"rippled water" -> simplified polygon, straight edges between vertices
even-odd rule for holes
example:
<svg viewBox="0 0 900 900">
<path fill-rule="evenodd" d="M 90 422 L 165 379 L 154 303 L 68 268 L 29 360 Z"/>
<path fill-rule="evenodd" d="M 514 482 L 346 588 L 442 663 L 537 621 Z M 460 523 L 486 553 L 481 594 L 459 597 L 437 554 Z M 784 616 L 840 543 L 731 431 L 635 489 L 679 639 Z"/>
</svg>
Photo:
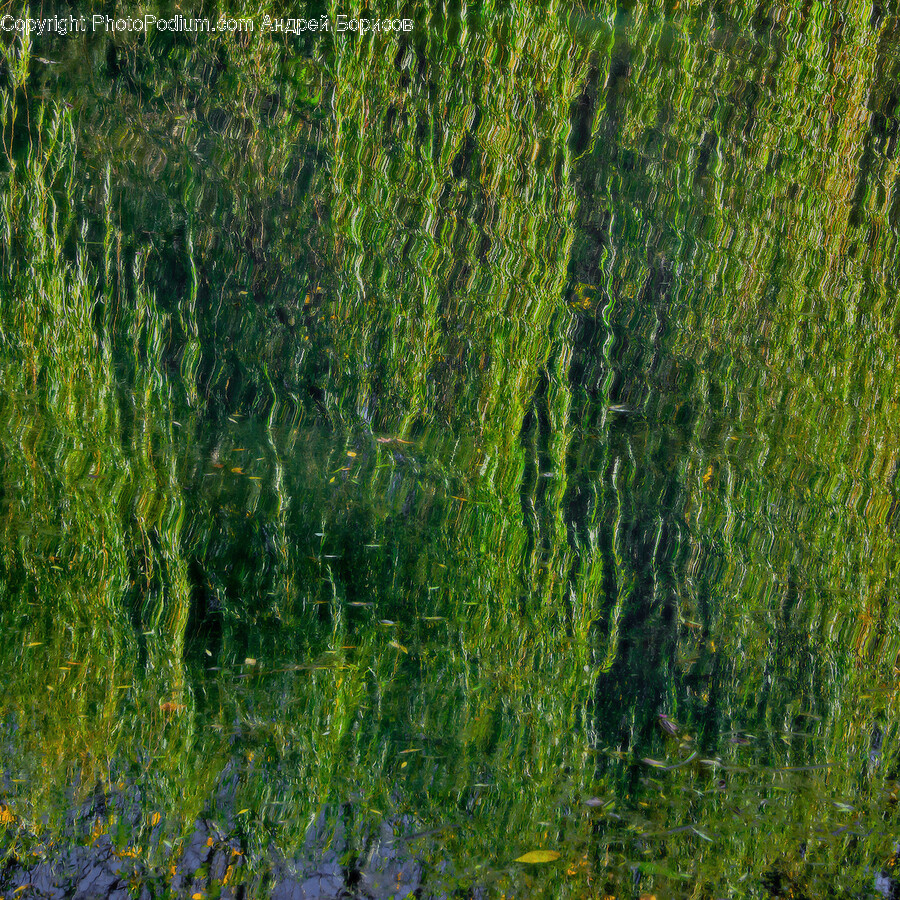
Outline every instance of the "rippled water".
<svg viewBox="0 0 900 900">
<path fill-rule="evenodd" d="M 259 32 L 236 37 L 75 35 L 24 45 L 5 35 L 0 298 L 0 758 L 0 890 L 23 897 L 126 891 L 154 896 L 765 897 L 892 896 L 897 822 L 898 306 L 897 230 L 900 225 L 900 17 L 883 7 L 632 4 L 577 11 L 487 5 L 416 12 L 412 33 L 299 39 Z"/>
</svg>

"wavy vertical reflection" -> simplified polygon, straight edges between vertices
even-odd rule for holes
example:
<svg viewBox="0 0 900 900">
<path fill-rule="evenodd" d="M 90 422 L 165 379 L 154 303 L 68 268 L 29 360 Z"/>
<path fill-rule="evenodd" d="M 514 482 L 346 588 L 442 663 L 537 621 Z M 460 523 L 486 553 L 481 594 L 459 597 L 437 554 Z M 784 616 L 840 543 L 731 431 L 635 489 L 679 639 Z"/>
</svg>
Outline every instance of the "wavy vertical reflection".
<svg viewBox="0 0 900 900">
<path fill-rule="evenodd" d="M 38 878 L 74 893 L 83 863 L 163 895 L 389 896 L 856 895 L 893 892 L 896 796 L 897 255 L 899 18 L 883 8 L 625 4 L 568 9 L 487 3 L 436 7 L 413 31 L 314 41 L 277 34 L 118 41 L 89 34 L 41 47 L 17 37 L 4 47 L 0 325 L 0 701 L 0 890 L 36 897 Z M 532 849 L 561 855 L 539 867 L 518 861 Z"/>
</svg>

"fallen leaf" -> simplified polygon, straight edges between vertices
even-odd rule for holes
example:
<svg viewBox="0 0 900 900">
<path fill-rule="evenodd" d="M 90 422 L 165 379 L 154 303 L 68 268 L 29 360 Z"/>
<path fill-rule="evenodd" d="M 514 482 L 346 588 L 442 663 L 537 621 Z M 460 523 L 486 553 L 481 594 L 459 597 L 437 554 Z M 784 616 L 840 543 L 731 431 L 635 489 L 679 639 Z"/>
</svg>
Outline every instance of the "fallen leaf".
<svg viewBox="0 0 900 900">
<path fill-rule="evenodd" d="M 658 876 L 680 880 L 690 880 L 690 876 L 675 871 L 654 863 L 646 862 L 648 863 L 638 863 L 638 868 L 642 874 Z"/>
<path fill-rule="evenodd" d="M 540 864 L 554 861 L 560 858 L 560 852 L 549 850 L 535 850 L 527 853 L 515 860 L 515 862 L 530 864 Z"/>
<path fill-rule="evenodd" d="M 674 722 L 665 714 L 662 713 L 658 715 L 658 721 L 661 728 L 668 734 L 674 736 L 678 734 L 678 725 Z"/>
</svg>

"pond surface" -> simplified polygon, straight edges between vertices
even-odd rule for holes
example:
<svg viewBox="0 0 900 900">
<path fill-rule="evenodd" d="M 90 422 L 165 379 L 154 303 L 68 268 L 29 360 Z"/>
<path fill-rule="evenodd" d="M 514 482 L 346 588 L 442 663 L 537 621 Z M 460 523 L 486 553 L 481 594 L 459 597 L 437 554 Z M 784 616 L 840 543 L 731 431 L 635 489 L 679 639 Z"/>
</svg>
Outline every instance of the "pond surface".
<svg viewBox="0 0 900 900">
<path fill-rule="evenodd" d="M 900 17 L 879 5 L 627 3 L 574 10 L 485 4 L 380 9 L 414 20 L 408 33 L 296 35 L 262 29 L 268 3 L 246 15 L 253 31 L 2 35 L 0 356 L 0 893 L 20 897 L 893 897 L 898 833 L 900 350 L 897 237 L 900 226 Z"/>
</svg>

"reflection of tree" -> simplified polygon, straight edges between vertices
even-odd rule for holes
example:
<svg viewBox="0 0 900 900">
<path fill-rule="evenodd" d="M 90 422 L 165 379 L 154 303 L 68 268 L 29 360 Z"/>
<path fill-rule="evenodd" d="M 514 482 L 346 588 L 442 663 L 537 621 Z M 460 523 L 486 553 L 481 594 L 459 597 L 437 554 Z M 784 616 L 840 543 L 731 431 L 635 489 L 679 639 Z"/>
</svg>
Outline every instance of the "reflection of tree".
<svg viewBox="0 0 900 900">
<path fill-rule="evenodd" d="M 598 138 L 578 177 L 595 202 L 575 240 L 576 281 L 591 284 L 616 303 L 624 335 L 617 346 L 622 373 L 639 373 L 637 388 L 606 372 L 591 381 L 634 395 L 658 454 L 631 434 L 626 455 L 617 455 L 614 433 L 610 460 L 632 461 L 629 499 L 634 501 L 635 528 L 628 532 L 637 588 L 627 629 L 647 658 L 658 648 L 671 663 L 671 678 L 656 681 L 659 663 L 645 666 L 622 645 L 618 663 L 621 686 L 604 677 L 598 692 L 612 736 L 621 723 L 625 747 L 639 734 L 650 749 L 656 706 L 665 694 L 704 730 L 713 747 L 736 724 L 763 735 L 806 732 L 812 716 L 823 716 L 828 759 L 842 760 L 852 772 L 869 741 L 870 719 L 893 704 L 893 691 L 876 688 L 876 710 L 861 698 L 886 676 L 897 655 L 885 599 L 894 594 L 889 510 L 894 509 L 894 467 L 884 448 L 896 428 L 883 394 L 894 395 L 894 342 L 888 298 L 894 278 L 889 196 L 868 186 L 893 183 L 896 167 L 883 109 L 895 103 L 880 77 L 891 65 L 883 55 L 895 23 L 879 23 L 875 42 L 865 15 L 841 32 L 818 22 L 828 46 L 742 17 L 713 16 L 707 43 L 694 44 L 689 26 L 676 39 L 669 26 L 636 8 L 630 13 L 633 85 L 616 94 L 615 114 L 594 126 Z M 640 509 L 671 516 L 650 568 L 664 575 L 681 630 L 676 646 L 662 614 L 643 644 L 638 637 L 652 619 L 645 547 L 660 526 Z M 671 285 L 656 310 L 639 285 L 653 283 L 653 259 L 665 258 Z M 827 755 L 807 739 L 791 738 L 789 751 L 799 765 Z M 756 40 L 773 51 L 747 54 L 751 64 L 736 68 L 733 60 Z M 765 741 L 770 760 L 785 758 L 780 738 Z M 836 59 L 848 62 L 849 79 L 833 78 Z M 824 61 L 833 77 L 804 79 L 802 71 L 821 71 Z M 829 119 L 819 115 L 824 105 L 842 111 Z M 664 355 L 650 355 L 651 342 L 660 341 Z M 676 461 L 666 477 L 665 460 Z"/>
<path fill-rule="evenodd" d="M 671 837 L 666 851 L 718 885 L 745 857 L 774 855 L 773 833 L 808 834 L 850 787 L 877 810 L 877 772 L 861 768 L 876 720 L 888 747 L 894 736 L 896 445 L 894 18 L 850 13 L 845 23 L 754 8 L 661 14 L 631 3 L 585 40 L 583 15 L 512 20 L 487 5 L 471 28 L 438 13 L 428 30 L 384 44 L 344 42 L 317 59 L 273 40 L 236 49 L 205 43 L 123 44 L 79 82 L 90 108 L 64 112 L 35 103 L 34 134 L 5 106 L 6 161 L 4 291 L 30 302 L 1 310 L 5 403 L 0 441 L 13 493 L 3 499 L 8 622 L 21 621 L 36 598 L 74 625 L 75 645 L 52 643 L 53 618 L 28 627 L 57 654 L 114 660 L 111 676 L 84 675 L 82 701 L 47 700 L 45 720 L 85 752 L 115 752 L 123 679 L 150 686 L 152 713 L 127 720 L 157 750 L 166 744 L 169 799 L 188 770 L 191 804 L 203 806 L 225 755 L 246 752 L 307 813 L 354 783 L 373 806 L 430 801 L 424 818 L 451 815 L 476 826 L 456 850 L 483 859 L 498 828 L 532 837 L 550 820 L 567 839 L 586 841 L 587 821 L 558 814 L 580 794 L 637 795 L 655 788 L 640 757 L 687 757 L 678 740 L 758 772 L 828 760 L 837 769 L 784 799 L 775 773 L 762 788 L 729 773 L 724 791 L 698 763 L 659 777 L 691 798 L 654 809 L 660 831 L 687 817 L 702 830 L 726 829 L 713 860 L 699 853 L 702 837 Z M 251 667 L 213 689 L 188 668 L 209 649 L 225 667 L 278 657 L 285 669 L 257 693 Z M 435 753 L 401 792 L 398 747 L 424 736 Z M 267 828 L 284 827 L 258 780 L 247 777 L 241 797 L 265 810 Z M 180 709 L 203 684 L 210 731 L 201 736 Z M 19 670 L 9 696 L 30 696 L 46 673 L 37 664 Z M 660 711 L 678 724 L 677 738 L 660 726 Z M 847 861 L 826 842 L 828 864 Z M 763 793 L 772 814 L 750 809 Z M 859 842 L 856 860 L 880 844 Z"/>
</svg>

